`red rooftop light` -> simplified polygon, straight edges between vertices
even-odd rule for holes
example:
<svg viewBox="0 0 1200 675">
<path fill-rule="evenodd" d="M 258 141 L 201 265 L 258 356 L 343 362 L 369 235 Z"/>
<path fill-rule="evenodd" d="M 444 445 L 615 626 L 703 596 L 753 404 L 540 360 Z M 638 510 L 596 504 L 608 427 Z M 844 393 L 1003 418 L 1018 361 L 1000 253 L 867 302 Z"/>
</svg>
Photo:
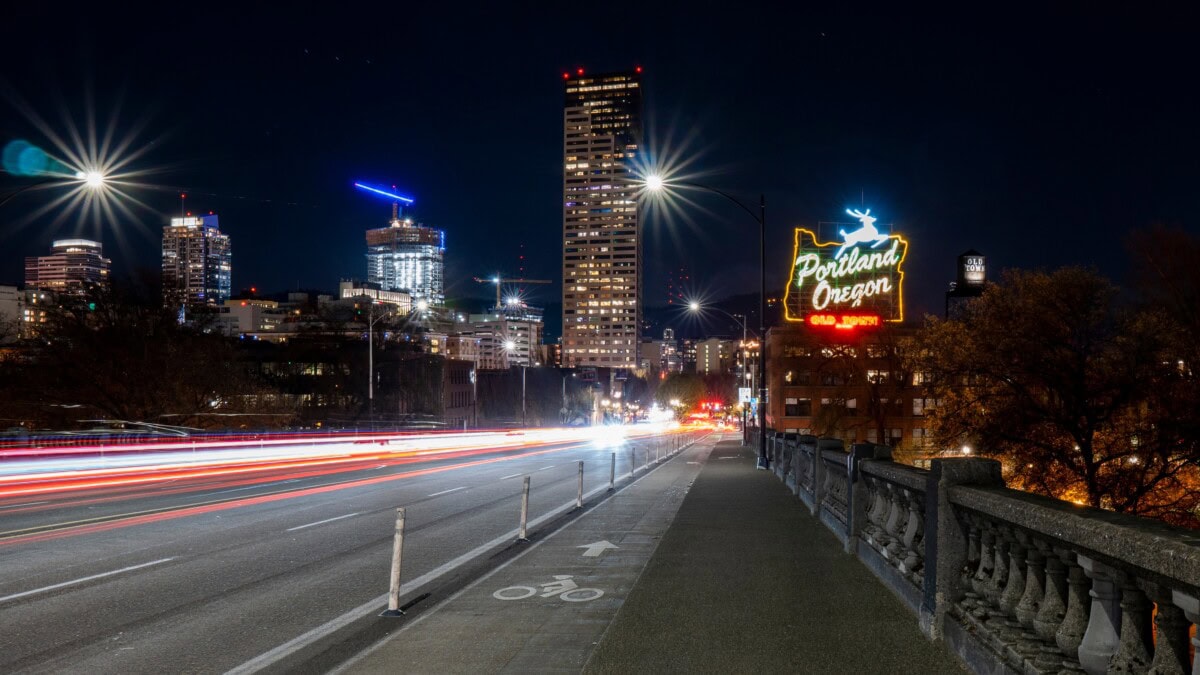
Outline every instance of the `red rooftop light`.
<svg viewBox="0 0 1200 675">
<path fill-rule="evenodd" d="M 563 74 L 563 78 L 564 80 L 569 79 L 570 75 L 568 72 L 564 72 Z"/>
<path fill-rule="evenodd" d="M 578 68 L 577 70 L 577 74 L 581 76 L 584 74 L 584 69 L 582 68 Z"/>
<path fill-rule="evenodd" d="M 641 66 L 636 66 L 636 71 L 637 73 L 641 73 L 643 69 L 642 68 Z"/>
</svg>

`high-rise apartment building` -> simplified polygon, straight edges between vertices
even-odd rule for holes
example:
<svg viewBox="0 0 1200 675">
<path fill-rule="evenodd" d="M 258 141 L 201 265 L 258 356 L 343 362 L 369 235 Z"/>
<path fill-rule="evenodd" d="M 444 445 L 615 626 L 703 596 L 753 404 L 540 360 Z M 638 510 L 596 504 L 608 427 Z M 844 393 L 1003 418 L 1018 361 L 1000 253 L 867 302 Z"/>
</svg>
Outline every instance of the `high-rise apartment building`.
<svg viewBox="0 0 1200 675">
<path fill-rule="evenodd" d="M 367 282 L 378 284 L 383 291 L 407 291 L 414 305 L 424 300 L 430 306 L 439 307 L 445 305 L 444 276 L 445 235 L 443 230 L 423 225 L 401 217 L 395 204 L 389 227 L 366 230 L 367 255 Z"/>
<path fill-rule="evenodd" d="M 639 329 L 641 322 L 641 242 L 634 163 L 641 149 L 642 90 L 640 70 L 587 76 L 582 70 L 565 74 L 563 236 L 563 366 L 570 367 L 586 366 L 632 368 L 638 367 Z"/>
<path fill-rule="evenodd" d="M 83 239 L 53 240 L 50 256 L 33 256 L 25 258 L 25 284 L 27 289 L 69 294 L 84 294 L 89 287 L 108 284 L 111 261 L 103 256 L 102 246 L 99 242 Z"/>
<path fill-rule="evenodd" d="M 164 227 L 162 245 L 162 277 L 164 305 L 174 308 L 185 306 L 221 306 L 231 296 L 231 249 L 229 236 L 221 233 L 217 215 L 172 218 L 170 225 Z"/>
</svg>

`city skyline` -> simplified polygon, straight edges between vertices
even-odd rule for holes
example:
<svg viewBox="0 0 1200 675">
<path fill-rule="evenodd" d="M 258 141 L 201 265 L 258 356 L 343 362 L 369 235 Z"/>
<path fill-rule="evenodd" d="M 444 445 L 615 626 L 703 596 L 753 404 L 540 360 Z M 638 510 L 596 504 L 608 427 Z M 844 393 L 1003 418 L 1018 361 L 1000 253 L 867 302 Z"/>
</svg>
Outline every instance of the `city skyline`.
<svg viewBox="0 0 1200 675">
<path fill-rule="evenodd" d="M 415 197 L 414 216 L 447 231 L 447 296 L 477 297 L 471 277 L 526 270 L 526 276 L 560 280 L 558 243 L 546 235 L 559 229 L 561 72 L 581 66 L 593 73 L 642 65 L 646 85 L 648 150 L 687 159 L 705 182 L 747 197 L 768 196 L 769 249 L 786 249 L 792 228 L 837 219 L 847 206 L 870 208 L 914 239 L 908 295 L 915 315 L 938 312 L 958 254 L 972 248 L 987 254 L 994 269 L 1092 263 L 1119 279 L 1126 264 L 1121 242 L 1127 231 L 1160 223 L 1195 231 L 1186 188 L 1199 177 L 1193 160 L 1200 143 L 1176 91 L 1174 106 L 1151 105 L 1181 74 L 1170 26 L 1052 9 L 1027 26 L 1013 20 L 955 28 L 954 19 L 750 9 L 747 14 L 773 38 L 759 47 L 740 34 L 726 35 L 718 17 L 652 8 L 627 41 L 617 45 L 588 44 L 596 28 L 561 36 L 552 29 L 568 17 L 471 16 L 455 27 L 463 44 L 480 44 L 460 51 L 417 49 L 406 63 L 361 46 L 363 26 L 338 20 L 319 27 L 300 18 L 249 14 L 233 22 L 219 12 L 188 25 L 241 36 L 282 20 L 279 35 L 248 41 L 209 63 L 166 50 L 173 38 L 100 13 L 65 21 L 40 10 L 25 10 L 12 26 L 57 27 L 74 46 L 39 56 L 29 69 L 8 75 L 0 120 L 7 136 L 46 143 L 28 112 L 36 112 L 54 133 L 66 134 L 63 114 L 83 129 L 90 99 L 99 130 L 114 122 L 117 140 L 134 133 L 135 167 L 157 170 L 141 178 L 135 222 L 55 221 L 52 213 L 23 222 L 43 204 L 36 191 L 18 197 L 0 213 L 1 282 L 18 282 L 22 257 L 42 253 L 55 238 L 89 238 L 102 242 L 118 277 L 156 266 L 157 232 L 179 208 L 179 188 L 187 188 L 189 211 L 221 213 L 239 244 L 234 289 L 334 288 L 339 279 L 361 276 L 361 231 L 379 221 L 379 202 L 363 199 L 351 185 L 358 178 L 396 186 Z M 753 291 L 758 256 L 742 240 L 751 223 L 702 197 L 685 222 L 647 222 L 645 304 L 655 305 L 671 271 L 686 263 L 692 270 L 691 293 L 712 298 Z M 434 10 L 417 10 L 409 22 L 429 29 L 409 35 L 415 46 L 435 44 L 446 35 Z M 768 259 L 768 289 L 785 284 L 788 260 L 782 254 Z M 30 50 L 28 29 L 2 47 L 11 62 Z M 304 109 L 274 107 L 285 91 L 308 91 Z M 1092 48 L 1120 29 L 1124 48 L 1098 56 Z M 729 39 L 721 54 L 692 47 L 717 34 Z M 522 169 L 497 172 L 483 156 L 516 160 Z M 556 290 L 531 289 L 536 303 L 549 304 Z M 43 93 L 34 83 L 50 75 L 60 91 Z M 160 62 L 123 67 L 147 53 L 163 55 Z M 184 105 L 199 91 L 211 92 L 203 106 Z M 3 175 L 5 193 L 27 182 Z M 482 100 L 494 111 L 475 115 Z"/>
</svg>

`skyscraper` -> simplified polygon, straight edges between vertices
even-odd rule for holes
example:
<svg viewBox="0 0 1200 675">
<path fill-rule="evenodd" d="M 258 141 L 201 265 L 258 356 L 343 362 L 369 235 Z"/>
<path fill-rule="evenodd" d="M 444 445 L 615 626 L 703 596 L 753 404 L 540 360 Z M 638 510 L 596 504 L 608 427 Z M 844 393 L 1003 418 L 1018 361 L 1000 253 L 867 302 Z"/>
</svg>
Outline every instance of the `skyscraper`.
<svg viewBox="0 0 1200 675">
<path fill-rule="evenodd" d="M 639 228 L 636 176 L 632 166 L 640 150 L 642 107 L 640 67 L 635 71 L 593 75 L 565 73 L 563 239 L 563 366 L 637 367 L 639 327 L 641 323 L 641 233 Z"/>
<path fill-rule="evenodd" d="M 72 294 L 83 294 L 90 287 L 108 284 L 111 261 L 103 256 L 102 246 L 99 242 L 83 239 L 53 240 L 50 256 L 33 256 L 25 258 L 25 284 L 27 289 Z"/>
<path fill-rule="evenodd" d="M 409 293 L 414 304 L 424 299 L 431 306 L 444 306 L 444 277 L 445 233 L 441 230 L 401 218 L 397 206 L 393 204 L 393 212 L 389 227 L 366 230 L 367 255 L 367 281 L 381 286 L 384 291 L 404 291 Z"/>
<path fill-rule="evenodd" d="M 168 307 L 177 308 L 183 306 L 220 306 L 231 296 L 231 249 L 229 236 L 220 233 L 217 215 L 172 218 L 170 225 L 164 227 L 162 246 L 162 277 L 164 304 Z"/>
</svg>

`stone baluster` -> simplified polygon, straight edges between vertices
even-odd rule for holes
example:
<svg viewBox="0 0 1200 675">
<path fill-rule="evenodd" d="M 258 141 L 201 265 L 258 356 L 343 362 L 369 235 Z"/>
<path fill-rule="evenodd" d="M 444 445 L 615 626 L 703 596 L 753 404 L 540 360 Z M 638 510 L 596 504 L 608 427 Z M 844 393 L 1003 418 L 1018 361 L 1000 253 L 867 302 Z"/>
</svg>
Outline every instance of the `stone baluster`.
<svg viewBox="0 0 1200 675">
<path fill-rule="evenodd" d="M 1121 588 L 1121 616 L 1119 648 L 1109 662 L 1107 673 L 1142 673 L 1146 672 L 1152 659 L 1153 637 L 1151 618 L 1151 604 L 1133 578 L 1123 575 L 1124 584 Z"/>
<path fill-rule="evenodd" d="M 906 500 L 908 507 L 908 519 L 902 536 L 903 554 L 899 567 L 900 571 L 911 576 L 916 583 L 921 584 L 923 575 L 923 551 L 924 495 L 905 488 Z"/>
<path fill-rule="evenodd" d="M 1181 608 L 1174 603 L 1171 591 L 1159 585 L 1147 582 L 1140 582 L 1141 587 L 1155 604 L 1157 610 L 1154 619 L 1155 632 L 1154 655 L 1148 672 L 1157 675 L 1185 675 L 1190 672 L 1188 661 L 1188 645 L 1190 624 Z"/>
<path fill-rule="evenodd" d="M 1085 571 L 1078 564 L 1074 552 L 1064 549 L 1054 549 L 1067 571 L 1067 583 L 1068 589 L 1065 615 L 1055 634 L 1055 641 L 1061 651 L 1073 660 L 1077 658 L 1079 648 L 1087 629 L 1091 604 L 1089 594 L 1091 583 Z"/>
<path fill-rule="evenodd" d="M 1200 596 L 1187 594 L 1179 591 L 1172 591 L 1172 599 L 1174 604 L 1184 611 L 1187 621 L 1198 626 L 1197 630 L 1200 630 Z M 1191 671 L 1192 675 L 1200 675 L 1200 632 L 1198 632 L 1197 636 L 1191 639 L 1194 655 Z"/>
<path fill-rule="evenodd" d="M 1018 621 L 1027 629 L 1036 633 L 1034 622 L 1045 594 L 1045 559 L 1042 548 L 1036 541 L 1026 542 L 1027 546 L 1025 560 L 1025 584 L 1023 592 L 1014 609 Z"/>
<path fill-rule="evenodd" d="M 877 549 L 881 547 L 878 536 L 882 533 L 887 504 L 881 479 L 863 474 L 863 479 L 871 496 L 867 513 L 867 522 L 863 531 L 863 535 L 867 542 Z"/>
<path fill-rule="evenodd" d="M 986 599 L 987 593 L 987 586 L 993 574 L 995 559 L 994 549 L 996 537 L 995 531 L 991 524 L 981 517 L 976 517 L 976 521 L 980 530 L 980 539 L 981 543 L 980 554 L 980 562 L 971 583 L 972 588 L 981 599 Z"/>
<path fill-rule="evenodd" d="M 1089 675 L 1101 675 L 1107 672 L 1109 661 L 1120 647 L 1118 628 L 1121 623 L 1120 591 L 1118 582 L 1121 575 L 1118 571 L 1083 555 L 1077 555 L 1077 562 L 1092 581 L 1091 598 L 1091 609 L 1086 631 L 1078 650 L 1079 662 Z"/>
<path fill-rule="evenodd" d="M 1005 532 L 1009 540 L 1008 555 L 1008 577 L 1002 591 L 999 602 L 1001 610 L 1009 617 L 1016 617 L 1015 609 L 1025 591 L 1025 571 L 1026 549 L 1024 541 L 1024 534 L 1014 529 L 1005 527 Z"/>
<path fill-rule="evenodd" d="M 1039 539 L 1037 545 L 1044 562 L 1044 592 L 1033 620 L 1033 629 L 1040 638 L 1049 642 L 1054 642 L 1056 633 L 1066 614 L 1067 592 L 1067 568 L 1049 545 Z"/>
<path fill-rule="evenodd" d="M 822 450 L 819 441 L 813 449 L 812 472 L 812 504 L 809 511 L 814 515 L 819 517 L 820 513 L 821 504 L 824 497 L 824 487 L 826 479 L 826 472 L 823 465 Z"/>
<path fill-rule="evenodd" d="M 960 512 L 960 522 L 963 530 L 967 532 L 967 552 L 961 574 L 960 585 L 964 592 L 964 596 L 960 604 L 965 611 L 972 612 L 979 604 L 980 594 L 974 590 L 974 578 L 981 565 L 981 541 L 983 533 L 980 519 L 969 512 Z"/>
<path fill-rule="evenodd" d="M 1008 562 L 1010 541 L 1009 537 L 1010 531 L 1007 527 L 993 523 L 995 534 L 995 541 L 993 545 L 994 557 L 994 563 L 991 577 L 985 585 L 985 596 L 992 606 L 999 609 L 1001 596 L 1008 580 Z"/>
<path fill-rule="evenodd" d="M 888 483 L 887 487 L 890 503 L 889 519 L 886 528 L 888 542 L 883 553 L 885 557 L 894 564 L 903 557 L 902 552 L 904 527 L 908 520 L 907 491 L 897 484 Z"/>
</svg>

